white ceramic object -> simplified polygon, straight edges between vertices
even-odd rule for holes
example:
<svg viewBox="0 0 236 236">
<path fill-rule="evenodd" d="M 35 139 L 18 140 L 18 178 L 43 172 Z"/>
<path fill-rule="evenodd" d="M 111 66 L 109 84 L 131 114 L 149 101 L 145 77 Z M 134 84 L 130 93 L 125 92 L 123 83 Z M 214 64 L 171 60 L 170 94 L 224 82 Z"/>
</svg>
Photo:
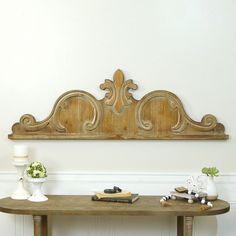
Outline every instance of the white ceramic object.
<svg viewBox="0 0 236 236">
<path fill-rule="evenodd" d="M 17 200 L 24 200 L 28 199 L 30 195 L 28 191 L 24 188 L 23 181 L 22 177 L 21 179 L 19 179 L 17 188 L 11 196 L 12 199 Z"/>
<path fill-rule="evenodd" d="M 214 177 L 210 176 L 208 176 L 207 179 L 207 186 L 206 190 L 207 194 L 207 200 L 208 200 L 212 201 L 217 199 L 218 198 L 218 194 L 214 180 Z"/>
<path fill-rule="evenodd" d="M 29 178 L 28 176 L 28 182 L 31 184 L 32 188 L 32 194 L 28 199 L 29 201 L 36 202 L 40 202 L 47 201 L 48 199 L 42 192 L 41 187 L 42 189 L 42 185 L 46 180 L 46 178 Z"/>
<path fill-rule="evenodd" d="M 13 155 L 16 157 L 23 157 L 28 156 L 28 147 L 24 145 L 15 145 L 14 147 L 14 151 Z"/>
<path fill-rule="evenodd" d="M 30 196 L 29 192 L 25 189 L 24 184 L 23 177 L 25 168 L 28 163 L 27 161 L 25 162 L 20 163 L 16 162 L 13 162 L 13 165 L 16 167 L 18 176 L 19 178 L 17 188 L 11 196 L 12 199 L 19 200 L 24 200 L 29 198 Z"/>
</svg>

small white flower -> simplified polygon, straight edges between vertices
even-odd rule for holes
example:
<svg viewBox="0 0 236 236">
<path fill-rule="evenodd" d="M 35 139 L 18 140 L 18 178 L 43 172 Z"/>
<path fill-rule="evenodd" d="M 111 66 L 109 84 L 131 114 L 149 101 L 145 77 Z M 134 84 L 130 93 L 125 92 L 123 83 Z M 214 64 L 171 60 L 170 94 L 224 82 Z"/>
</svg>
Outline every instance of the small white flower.
<svg viewBox="0 0 236 236">
<path fill-rule="evenodd" d="M 32 167 L 36 167 L 38 164 L 38 162 L 33 162 L 32 165 Z"/>
<path fill-rule="evenodd" d="M 40 171 L 39 177 L 41 178 L 45 177 L 45 174 L 41 172 Z"/>
</svg>

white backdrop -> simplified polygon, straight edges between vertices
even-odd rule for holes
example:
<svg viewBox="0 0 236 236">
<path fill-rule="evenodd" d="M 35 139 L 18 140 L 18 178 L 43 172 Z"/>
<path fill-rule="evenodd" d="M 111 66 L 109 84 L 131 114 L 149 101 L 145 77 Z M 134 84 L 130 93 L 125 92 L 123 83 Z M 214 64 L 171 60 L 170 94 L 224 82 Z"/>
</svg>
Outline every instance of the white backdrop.
<svg viewBox="0 0 236 236">
<path fill-rule="evenodd" d="M 50 172 L 66 171 L 113 172 L 153 172 L 164 173 L 199 172 L 203 166 L 217 166 L 224 174 L 235 173 L 236 136 L 235 109 L 236 95 L 235 91 L 236 65 L 236 2 L 232 0 L 187 0 L 139 0 L 66 0 L 43 0 L 39 1 L 25 0 L 0 1 L 0 100 L 2 105 L 0 111 L 0 171 L 15 171 L 10 162 L 14 143 L 26 143 L 30 148 L 30 159 L 44 162 Z M 151 90 L 160 89 L 170 90 L 181 99 L 188 114 L 194 119 L 199 121 L 207 113 L 213 114 L 224 124 L 230 139 L 226 141 L 26 141 L 11 141 L 7 139 L 13 123 L 18 121 L 21 115 L 28 113 L 33 114 L 37 120 L 42 120 L 49 114 L 56 99 L 63 93 L 72 89 L 86 90 L 101 99 L 105 94 L 98 87 L 106 79 L 111 78 L 117 68 L 123 69 L 127 79 L 132 79 L 140 87 L 133 95 L 138 99 Z"/>
</svg>

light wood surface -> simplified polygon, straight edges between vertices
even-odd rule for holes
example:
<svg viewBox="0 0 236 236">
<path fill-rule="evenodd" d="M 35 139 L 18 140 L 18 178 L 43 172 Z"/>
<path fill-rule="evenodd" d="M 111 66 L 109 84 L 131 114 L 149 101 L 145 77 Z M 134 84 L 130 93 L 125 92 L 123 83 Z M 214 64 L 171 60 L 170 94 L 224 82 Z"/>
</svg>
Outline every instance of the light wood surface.
<svg viewBox="0 0 236 236">
<path fill-rule="evenodd" d="M 36 236 L 40 236 L 42 235 L 42 231 L 41 227 L 42 223 L 42 216 L 33 216 L 34 226 L 34 235 Z"/>
<path fill-rule="evenodd" d="M 193 222 L 194 216 L 203 216 L 223 214 L 229 211 L 230 205 L 226 202 L 222 200 L 214 201 L 214 207 L 208 210 L 202 211 L 199 203 L 188 204 L 186 201 L 176 200 L 170 200 L 171 206 L 167 207 L 163 207 L 160 203 L 161 196 L 140 196 L 140 199 L 132 204 L 113 202 L 97 202 L 91 200 L 91 196 L 64 195 L 52 195 L 48 197 L 49 201 L 38 203 L 30 202 L 26 200 L 14 200 L 10 198 L 6 198 L 0 199 L 0 211 L 13 214 L 32 215 L 34 224 L 34 236 L 47 236 L 48 234 L 47 219 L 48 215 L 121 215 L 144 216 L 166 215 L 177 216 L 177 236 L 193 236 Z"/>
<path fill-rule="evenodd" d="M 33 215 L 34 231 L 34 236 L 48 236 L 47 217 L 46 215 L 42 216 L 37 216 Z"/>
<path fill-rule="evenodd" d="M 190 204 L 183 200 L 172 200 L 168 201 L 173 205 L 167 208 L 160 205 L 160 196 L 140 196 L 139 200 L 132 204 L 105 202 L 97 202 L 91 200 L 91 196 L 75 195 L 48 195 L 49 201 L 36 203 L 25 200 L 13 200 L 10 198 L 5 198 L 0 200 L 0 211 L 8 213 L 31 215 L 158 215 L 187 216 L 201 216 L 222 214 L 229 211 L 229 204 L 222 200 L 214 201 L 214 207 L 205 211 L 201 211 L 201 204 L 197 203 Z"/>
<path fill-rule="evenodd" d="M 183 232 L 184 230 L 183 234 L 186 235 L 190 235 L 192 236 L 193 230 L 193 216 L 184 216 L 184 225 L 183 225 L 184 227 Z"/>
<path fill-rule="evenodd" d="M 137 85 L 131 80 L 125 80 L 122 70 L 117 70 L 114 74 L 113 81 L 106 79 L 100 88 L 107 91 L 103 99 L 98 100 L 88 92 L 80 90 L 75 90 L 69 91 L 61 95 L 57 100 L 49 116 L 45 119 L 41 121 L 37 121 L 33 115 L 26 114 L 21 117 L 19 122 L 12 125 L 12 133 L 8 137 L 11 139 L 142 139 L 172 139 L 184 140 L 193 139 L 228 139 L 228 135 L 224 133 L 224 124 L 218 123 L 215 116 L 208 114 L 203 117 L 201 121 L 197 122 L 190 118 L 185 111 L 181 101 L 176 95 L 171 92 L 163 90 L 155 90 L 147 94 L 139 100 L 134 99 L 129 90 L 137 90 Z M 40 101 L 32 101 L 35 105 L 40 106 Z"/>
</svg>

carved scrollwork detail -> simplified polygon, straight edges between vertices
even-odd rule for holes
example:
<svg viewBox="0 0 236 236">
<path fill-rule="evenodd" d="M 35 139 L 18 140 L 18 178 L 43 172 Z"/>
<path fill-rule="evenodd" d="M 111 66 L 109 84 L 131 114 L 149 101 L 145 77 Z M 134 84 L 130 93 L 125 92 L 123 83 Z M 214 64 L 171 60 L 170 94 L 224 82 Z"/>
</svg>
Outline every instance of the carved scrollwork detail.
<svg viewBox="0 0 236 236">
<path fill-rule="evenodd" d="M 173 110 L 177 108 L 180 108 L 181 110 L 180 114 L 184 112 L 179 100 L 175 95 L 169 92 L 161 90 L 157 90 L 149 93 L 142 98 L 138 103 L 136 109 L 136 120 L 138 127 L 147 131 L 152 129 L 153 127 L 153 126 L 150 120 L 143 120 L 143 110 L 144 106 L 148 103 L 153 99 L 160 99 L 165 98 L 167 99 L 170 106 Z M 158 119 L 158 117 L 155 118 Z"/>
<path fill-rule="evenodd" d="M 49 125 L 51 121 L 52 120 L 53 120 L 52 125 L 55 129 L 55 130 L 59 132 L 63 132 L 66 131 L 65 127 L 60 124 L 58 120 L 57 122 L 56 119 L 53 115 L 54 115 L 54 112 L 52 112 L 47 119 L 43 120 L 44 121 L 38 122 L 36 121 L 35 117 L 29 114 L 27 114 L 23 115 L 20 119 L 20 124 L 26 131 L 35 132 L 43 129 Z"/>
<path fill-rule="evenodd" d="M 58 113 L 62 111 L 62 106 L 58 106 L 52 113 L 50 119 L 49 117 L 49 122 L 50 122 L 52 127 L 58 132 L 62 133 L 67 131 L 67 129 L 62 125 L 60 121 L 59 116 L 56 116 L 55 113 L 58 112 Z"/>
<path fill-rule="evenodd" d="M 130 89 L 135 90 L 137 89 L 137 85 L 132 82 L 134 81 L 130 80 L 125 81 L 123 72 L 121 70 L 117 70 L 114 74 L 113 79 L 113 81 L 109 80 L 105 80 L 105 83 L 101 84 L 100 87 L 103 90 L 109 90 L 106 94 L 104 99 L 104 103 L 109 106 L 112 106 L 113 111 L 116 113 L 121 113 L 124 109 L 125 106 L 127 106 L 133 102 L 132 98 L 133 98 L 131 93 L 129 91 Z"/>
<path fill-rule="evenodd" d="M 153 99 L 158 99 L 165 98 L 167 99 L 169 104 L 172 109 L 177 111 L 177 120 L 176 124 L 171 127 L 171 131 L 174 133 L 180 133 L 184 131 L 188 125 L 199 131 L 207 132 L 215 128 L 217 124 L 217 119 L 212 115 L 208 114 L 203 117 L 201 122 L 197 122 L 192 120 L 187 114 L 185 111 L 181 102 L 177 96 L 167 91 L 153 91 L 142 98 L 138 104 L 136 110 L 136 120 L 138 125 L 141 129 L 148 130 L 146 131 L 150 130 L 154 127 L 153 126 L 150 120 L 143 120 L 143 114 L 142 116 L 144 106 Z M 155 118 L 158 119 L 158 117 Z"/>
<path fill-rule="evenodd" d="M 90 103 L 90 104 L 93 108 L 93 119 L 90 121 L 85 121 L 84 125 L 83 125 L 85 130 L 89 130 L 90 131 L 96 129 L 99 123 L 101 117 L 102 111 L 100 105 L 96 99 L 90 94 L 84 91 L 76 90 L 72 91 L 70 91 L 62 95 L 58 100 L 53 110 L 56 111 L 58 111 L 66 101 L 68 99 L 74 97 L 82 98 Z M 56 127 L 61 130 L 65 129 L 65 128 L 56 117 L 53 117 L 54 122 L 52 123 L 57 125 L 56 126 Z"/>
<path fill-rule="evenodd" d="M 29 114 L 23 115 L 20 120 L 20 123 L 26 131 L 30 131 L 32 132 L 40 130 L 44 128 L 50 124 L 56 131 L 61 133 L 67 131 L 64 125 L 62 125 L 59 116 L 55 114 L 57 113 L 63 112 L 63 106 L 66 102 L 67 99 L 74 97 L 78 97 L 83 98 L 90 103 L 90 104 L 93 108 L 93 119 L 89 121 L 85 121 L 84 125 L 83 126 L 85 130 L 90 130 L 88 131 L 94 130 L 98 126 L 102 111 L 101 110 L 100 104 L 98 102 L 93 96 L 86 92 L 77 90 L 78 91 L 70 91 L 64 94 L 57 100 L 51 113 L 48 117 L 48 118 L 40 122 L 37 122 L 35 118 L 31 115 Z"/>
<path fill-rule="evenodd" d="M 124 105 L 128 105 L 132 103 L 133 102 L 132 99 L 133 98 L 131 93 L 129 91 L 130 89 L 135 90 L 139 87 L 137 85 L 132 82 L 134 81 L 130 79 L 130 80 L 125 81 L 122 86 L 121 92 L 123 103 Z"/>
<path fill-rule="evenodd" d="M 57 99 L 51 112 L 47 118 L 41 121 L 36 121 L 35 117 L 27 113 L 21 117 L 19 122 L 15 123 L 12 127 L 12 133 L 8 137 L 11 139 L 172 139 L 228 139 L 228 135 L 224 134 L 224 124 L 218 123 L 215 116 L 208 114 L 204 116 L 200 122 L 195 121 L 190 118 L 185 111 L 181 101 L 176 95 L 170 92 L 162 90 L 158 90 L 148 93 L 140 100 L 134 99 L 130 90 L 137 90 L 137 85 L 131 80 L 125 80 L 124 75 L 121 70 L 117 70 L 113 76 L 113 80 L 106 79 L 104 83 L 100 85 L 101 90 L 106 90 L 105 98 L 98 100 L 90 93 L 80 90 L 73 90 L 65 93 Z"/>
<path fill-rule="evenodd" d="M 115 103 L 116 95 L 116 91 L 113 81 L 107 79 L 106 78 L 105 83 L 101 84 L 100 87 L 102 90 L 106 90 L 109 91 L 105 94 L 105 98 L 104 100 L 105 104 L 111 106 Z"/>
<path fill-rule="evenodd" d="M 30 131 L 36 131 L 42 129 L 48 125 L 49 123 L 48 119 L 41 122 L 37 122 L 34 116 L 33 116 L 29 114 L 26 114 L 24 115 L 20 118 L 20 123 L 24 128 L 25 130 Z"/>
<path fill-rule="evenodd" d="M 205 115 L 202 119 L 201 123 L 196 122 L 195 121 L 193 125 L 200 130 L 204 131 L 208 131 L 213 129 L 215 128 L 217 124 L 217 120 L 216 117 L 210 114 L 206 114 L 208 115 Z"/>
<path fill-rule="evenodd" d="M 172 127 L 172 131 L 176 133 L 180 133 L 180 132 L 184 131 L 187 126 L 188 125 L 199 131 L 205 132 L 213 130 L 217 125 L 217 121 L 216 117 L 210 114 L 205 115 L 200 122 L 193 121 L 190 117 L 188 117 L 186 113 L 184 114 L 183 112 L 182 114 L 178 113 L 178 115 L 182 118 L 178 118 L 178 122 Z"/>
</svg>

